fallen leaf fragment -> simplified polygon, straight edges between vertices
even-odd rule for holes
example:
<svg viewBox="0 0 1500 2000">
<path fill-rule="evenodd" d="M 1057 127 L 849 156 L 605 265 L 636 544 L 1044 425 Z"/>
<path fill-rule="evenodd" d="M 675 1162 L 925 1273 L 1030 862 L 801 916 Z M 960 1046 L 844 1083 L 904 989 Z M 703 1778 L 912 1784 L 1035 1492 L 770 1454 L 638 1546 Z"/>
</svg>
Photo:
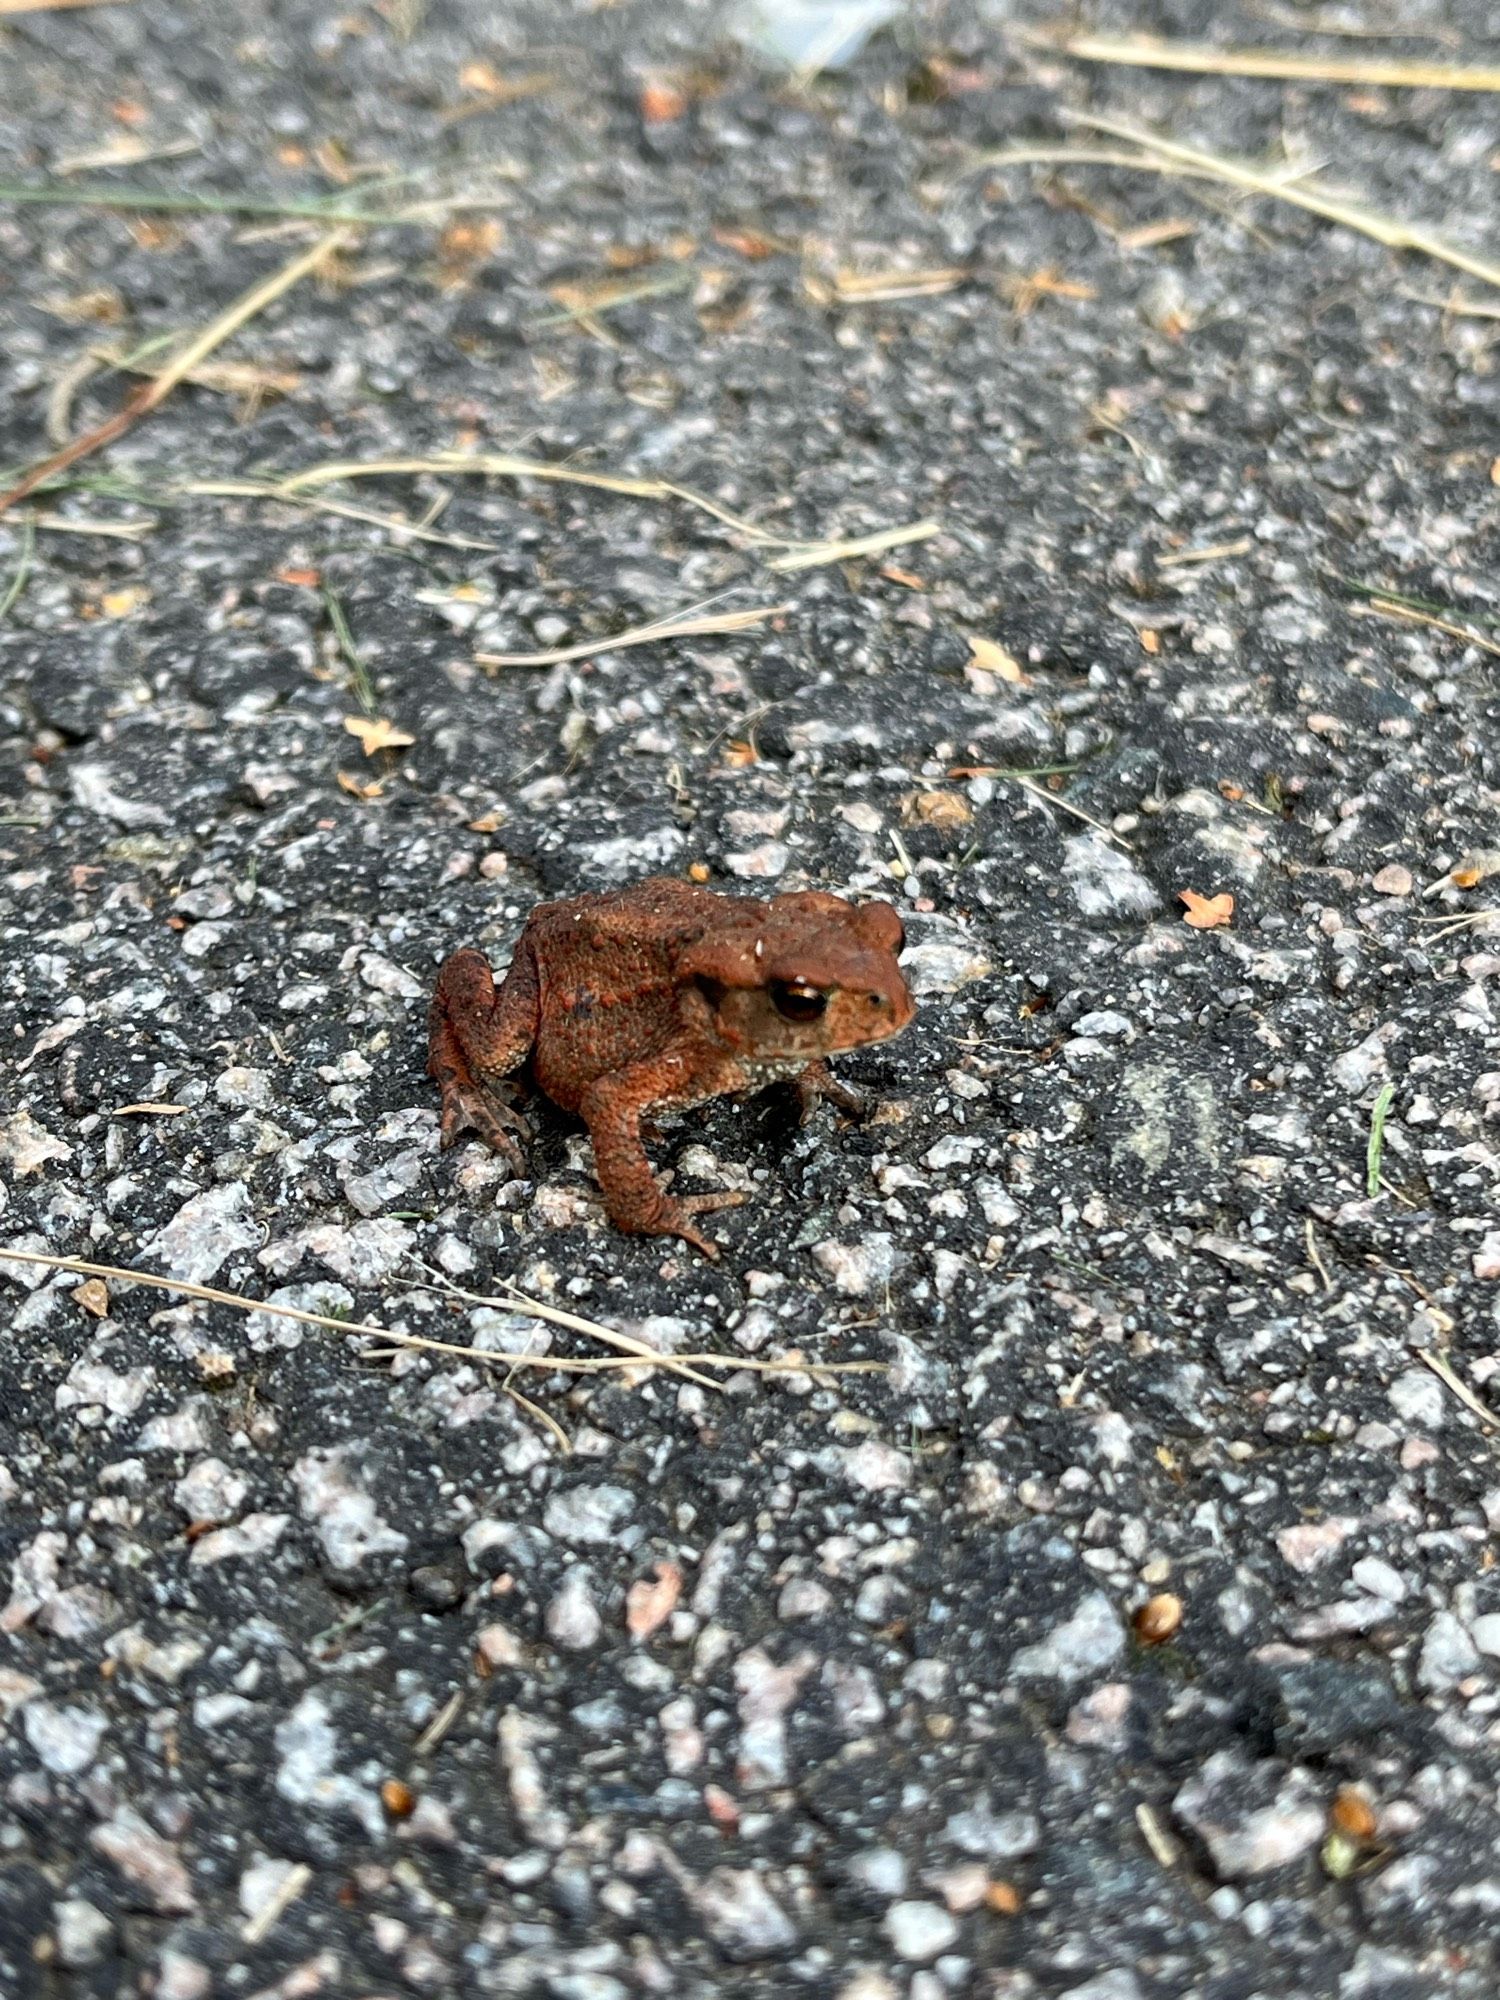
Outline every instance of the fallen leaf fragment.
<svg viewBox="0 0 1500 2000">
<path fill-rule="evenodd" d="M 1192 890 L 1182 890 L 1178 896 L 1186 907 L 1184 920 L 1189 926 L 1200 929 L 1210 929 L 1225 926 L 1231 921 L 1235 907 L 1235 899 L 1231 892 L 1223 892 L 1210 897 L 1205 897 Z"/>
<path fill-rule="evenodd" d="M 274 581 L 290 586 L 309 588 L 318 588 L 321 583 L 321 574 L 316 568 L 283 568 L 274 573 Z"/>
<path fill-rule="evenodd" d="M 972 664 L 1012 684 L 1028 685 L 1028 677 L 1012 654 L 1002 645 L 987 637 L 971 634 L 968 638 Z"/>
<path fill-rule="evenodd" d="M 354 774 L 340 769 L 336 775 L 339 788 L 351 796 L 367 800 L 377 799 L 383 794 L 384 786 L 382 781 L 376 780 L 367 782 Z"/>
<path fill-rule="evenodd" d="M 912 794 L 904 801 L 903 819 L 909 824 L 925 824 L 939 827 L 967 825 L 973 818 L 973 809 L 963 794 L 941 790 L 930 790 Z"/>
<path fill-rule="evenodd" d="M 74 1302 L 93 1317 L 102 1318 L 108 1314 L 110 1302 L 107 1286 L 99 1278 L 90 1278 L 75 1288 L 72 1294 Z"/>
<path fill-rule="evenodd" d="M 127 616 L 144 602 L 150 593 L 142 586 L 126 586 L 119 589 L 105 593 L 100 600 L 100 607 L 106 617 L 121 618 Z"/>
<path fill-rule="evenodd" d="M 411 745 L 417 740 L 412 734 L 401 729 L 388 718 L 370 718 L 359 716 L 345 716 L 342 723 L 345 730 L 359 740 L 364 754 L 368 757 L 382 750 L 394 749 Z"/>
<path fill-rule="evenodd" d="M 1468 890 L 1476 887 L 1491 876 L 1500 872 L 1500 849 L 1478 849 L 1467 852 L 1449 873 L 1448 883 L 1461 890 Z"/>
</svg>

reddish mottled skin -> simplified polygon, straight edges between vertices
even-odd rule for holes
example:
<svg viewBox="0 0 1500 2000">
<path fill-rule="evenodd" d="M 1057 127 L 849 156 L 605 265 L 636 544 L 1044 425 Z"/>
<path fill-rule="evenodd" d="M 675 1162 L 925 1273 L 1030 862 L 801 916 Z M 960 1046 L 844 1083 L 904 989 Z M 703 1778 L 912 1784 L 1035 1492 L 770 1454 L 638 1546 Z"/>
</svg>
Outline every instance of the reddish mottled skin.
<svg viewBox="0 0 1500 2000">
<path fill-rule="evenodd" d="M 886 1039 L 906 1027 L 915 1008 L 896 961 L 903 942 L 900 918 L 889 903 L 852 904 L 830 893 L 806 892 L 765 900 L 721 895 L 674 878 L 656 877 L 619 891 L 540 905 L 530 915 L 498 990 L 486 957 L 473 947 L 455 952 L 441 968 L 431 1009 L 429 1071 L 442 1088 L 442 1144 L 471 1128 L 522 1172 L 523 1159 L 511 1132 L 525 1127 L 486 1087 L 530 1058 L 532 1077 L 549 1098 L 587 1123 L 608 1215 L 625 1232 L 679 1236 L 714 1258 L 718 1249 L 692 1222 L 693 1213 L 733 1204 L 740 1196 L 672 1197 L 657 1183 L 641 1141 L 642 1118 L 783 1080 L 796 1082 L 806 1114 L 821 1095 L 854 1112 L 861 1100 L 829 1074 L 827 1056 Z"/>
</svg>

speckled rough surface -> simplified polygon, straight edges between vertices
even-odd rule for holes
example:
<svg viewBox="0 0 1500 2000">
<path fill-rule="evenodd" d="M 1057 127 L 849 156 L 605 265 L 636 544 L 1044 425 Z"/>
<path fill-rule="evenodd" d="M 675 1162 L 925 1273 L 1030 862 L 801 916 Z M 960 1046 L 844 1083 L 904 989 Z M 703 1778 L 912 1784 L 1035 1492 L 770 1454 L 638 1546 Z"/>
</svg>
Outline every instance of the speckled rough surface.
<svg viewBox="0 0 1500 2000">
<path fill-rule="evenodd" d="M 189 385 L 88 469 L 110 486 L 45 498 L 64 517 L 150 524 L 138 542 L 43 530 L 0 638 L 0 1243 L 173 1275 L 457 1342 L 599 1353 L 588 1339 L 407 1283 L 416 1257 L 479 1295 L 505 1282 L 664 1347 L 888 1362 L 889 1373 L 518 1380 L 572 1437 L 566 1457 L 488 1368 L 124 1285 L 0 1268 L 0 1989 L 18 1996 L 840 1996 L 840 2000 L 1488 2000 L 1500 1975 L 1498 1441 L 1436 1372 L 1499 1401 L 1495 880 L 1449 881 L 1466 852 L 1500 848 L 1497 659 L 1459 636 L 1361 614 L 1334 571 L 1427 598 L 1482 635 L 1496 626 L 1496 323 L 1451 307 L 1451 273 L 1282 207 L 1235 210 L 1212 187 L 1101 168 L 966 170 L 985 148 L 1079 142 L 1059 111 L 1090 106 L 1253 155 L 1285 140 L 1378 202 L 1482 252 L 1498 185 L 1495 99 L 1091 72 L 1023 47 L 1005 8 L 916 7 L 844 72 L 798 94 L 689 5 L 200 6 L 136 0 L 0 28 L 3 169 L 38 180 L 130 140 L 137 183 L 283 198 L 328 192 L 340 171 L 413 177 L 352 201 L 482 193 L 491 208 L 367 233 L 220 356 L 288 377 L 281 399 Z M 890 1107 L 866 1127 L 797 1126 L 779 1097 L 691 1114 L 657 1150 L 686 1187 L 748 1186 L 718 1267 L 604 1227 L 578 1136 L 545 1114 L 526 1183 L 474 1149 L 438 1157 L 423 1000 L 443 952 L 476 938 L 502 958 L 534 900 L 693 865 L 724 887 L 810 886 L 904 898 L 921 1014 L 909 1035 L 842 1065 Z M 86 350 L 196 328 L 310 240 L 296 222 L 0 207 L 0 456 L 17 467 L 44 450 L 48 405 Z M 181 488 L 464 446 L 682 482 L 777 534 L 855 536 L 934 515 L 940 535 L 878 557 L 780 575 L 710 515 L 575 486 L 391 475 L 323 493 L 486 546 L 404 539 L 354 519 Z M 792 607 L 772 629 L 486 673 L 473 654 L 587 642 L 720 591 Z M 1089 9 L 1090 24 L 1296 42 L 1282 17 L 1181 5 Z M 1441 41 L 1310 41 L 1303 48 L 1497 57 L 1478 0 L 1402 11 Z M 362 708 L 317 579 L 343 606 L 375 711 L 414 740 L 367 758 L 343 722 Z M 958 269 L 932 296 L 850 300 L 836 276 Z M 608 281 L 651 289 L 580 326 L 551 288 Z M 115 408 L 122 381 L 95 374 L 71 395 L 74 426 Z M 1227 927 L 1185 925 L 1180 892 L 1236 899 Z M 1380 1193 L 1366 1193 L 1371 1115 L 1389 1086 Z"/>
</svg>

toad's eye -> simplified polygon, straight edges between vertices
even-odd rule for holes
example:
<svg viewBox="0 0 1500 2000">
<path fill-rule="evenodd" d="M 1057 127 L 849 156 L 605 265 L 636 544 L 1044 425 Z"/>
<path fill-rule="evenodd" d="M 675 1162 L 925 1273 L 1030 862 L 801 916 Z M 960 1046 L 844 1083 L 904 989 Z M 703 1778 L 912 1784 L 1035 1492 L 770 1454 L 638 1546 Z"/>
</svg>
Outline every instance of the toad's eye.
<svg viewBox="0 0 1500 2000">
<path fill-rule="evenodd" d="M 796 1023 L 809 1023 L 821 1017 L 828 1006 L 828 995 L 823 991 L 802 981 L 772 981 L 770 987 L 771 998 L 778 1012 L 789 1021 Z"/>
</svg>

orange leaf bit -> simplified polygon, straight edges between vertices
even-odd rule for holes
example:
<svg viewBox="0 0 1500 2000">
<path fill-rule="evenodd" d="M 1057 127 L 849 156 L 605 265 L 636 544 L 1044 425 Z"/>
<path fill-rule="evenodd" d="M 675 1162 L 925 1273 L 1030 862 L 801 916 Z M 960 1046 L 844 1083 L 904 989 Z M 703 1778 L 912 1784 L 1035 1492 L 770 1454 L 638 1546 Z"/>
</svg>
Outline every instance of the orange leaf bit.
<svg viewBox="0 0 1500 2000">
<path fill-rule="evenodd" d="M 1224 892 L 1206 898 L 1192 890 L 1182 890 L 1178 897 L 1186 907 L 1184 920 L 1189 926 L 1200 929 L 1218 928 L 1230 924 L 1235 908 L 1235 899 L 1232 893 Z"/>
</svg>

